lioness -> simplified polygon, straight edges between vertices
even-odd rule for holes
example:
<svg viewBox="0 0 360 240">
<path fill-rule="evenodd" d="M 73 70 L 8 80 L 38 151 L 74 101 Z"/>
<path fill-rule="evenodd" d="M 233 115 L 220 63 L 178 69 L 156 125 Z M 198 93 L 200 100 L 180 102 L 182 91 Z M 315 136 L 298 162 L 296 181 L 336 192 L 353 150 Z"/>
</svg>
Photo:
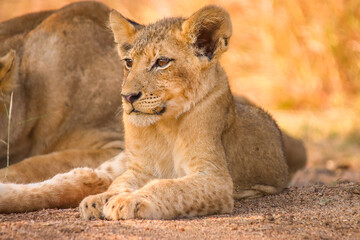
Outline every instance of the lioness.
<svg viewBox="0 0 360 240">
<path fill-rule="evenodd" d="M 80 205 L 81 214 L 85 219 L 98 218 L 117 219 L 140 218 L 159 219 L 232 212 L 233 199 L 259 196 L 278 193 L 288 184 L 289 175 L 305 164 L 305 151 L 301 142 L 282 134 L 271 117 L 262 110 L 242 98 L 235 102 L 229 88 L 226 75 L 218 62 L 221 54 L 227 50 L 231 32 L 231 23 L 229 15 L 224 9 L 211 5 L 200 10 L 187 19 L 179 18 L 164 19 L 147 26 L 140 25 L 128 20 L 115 11 L 110 13 L 110 27 L 113 32 L 120 58 L 104 55 L 116 66 L 122 62 L 125 70 L 110 73 L 115 79 L 123 79 L 122 86 L 109 86 L 117 93 L 108 92 L 123 98 L 123 116 L 125 131 L 125 151 L 105 162 L 94 170 L 87 168 L 78 168 L 43 182 L 28 185 L 12 184 L 0 184 L 0 212 L 28 211 L 48 207 L 69 207 L 79 203 L 86 195 L 104 192 L 85 198 Z M 54 20 L 61 21 L 66 31 L 66 16 L 75 19 L 80 9 L 94 3 L 81 3 L 65 8 L 56 15 L 40 24 L 37 28 L 54 29 L 49 27 Z M 66 156 L 66 161 L 77 160 L 77 154 L 68 154 L 58 158 L 61 163 Z M 110 70 L 95 68 L 100 74 Z M 71 141 L 78 142 L 87 139 L 78 137 Z M 48 156 L 43 156 L 49 163 L 54 159 Z M 60 91 L 53 99 L 62 99 Z M 75 64 L 70 73 L 77 72 Z M 87 115 L 80 112 L 77 119 Z M 26 161 L 32 165 L 33 158 Z M 109 45 L 98 45 L 106 49 Z M 18 166 L 27 166 L 20 162 Z M 92 53 L 99 54 L 95 49 Z M 93 160 L 88 155 L 88 161 Z M 120 130 L 118 136 L 122 138 Z"/>
<path fill-rule="evenodd" d="M 0 23 L 0 138 L 8 143 L 8 120 L 6 112 L 10 109 L 10 96 L 13 91 L 12 112 L 10 130 L 9 151 L 10 166 L 6 181 L 20 183 L 39 182 L 50 178 L 59 173 L 69 171 L 74 168 L 87 166 L 94 168 L 123 150 L 123 126 L 116 113 L 121 109 L 121 96 L 118 92 L 122 81 L 122 69 L 118 67 L 118 56 L 113 47 L 113 37 L 106 27 L 110 10 L 102 4 L 94 2 L 83 2 L 69 5 L 57 11 L 48 11 L 30 14 Z M 4 181 L 7 152 L 7 145 L 0 141 L 0 181 Z"/>
</svg>

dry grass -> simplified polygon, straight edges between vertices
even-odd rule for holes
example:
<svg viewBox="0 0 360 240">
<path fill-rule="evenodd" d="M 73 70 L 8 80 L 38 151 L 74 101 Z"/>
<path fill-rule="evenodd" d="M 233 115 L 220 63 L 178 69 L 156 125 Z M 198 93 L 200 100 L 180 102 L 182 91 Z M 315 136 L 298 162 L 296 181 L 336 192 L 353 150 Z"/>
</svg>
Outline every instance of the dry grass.
<svg viewBox="0 0 360 240">
<path fill-rule="evenodd" d="M 330 161 L 355 163 L 360 166 L 358 155 L 360 147 L 360 128 L 357 123 L 360 116 L 360 0 L 330 0 L 324 1 L 302 0 L 239 0 L 211 1 L 175 0 L 171 1 L 161 0 L 124 0 L 120 1 L 110 0 L 101 0 L 107 5 L 118 10 L 128 17 L 142 23 L 148 23 L 162 17 L 177 15 L 189 16 L 194 11 L 207 4 L 217 4 L 229 10 L 233 21 L 233 35 L 228 53 L 222 58 L 222 63 L 229 76 L 232 89 L 235 93 L 244 95 L 273 112 L 282 127 L 292 133 L 305 139 L 309 147 L 311 164 L 319 162 L 326 165 Z M 0 4 L 0 21 L 26 13 L 40 10 L 60 8 L 73 0 L 28 0 L 2 0 Z"/>
<path fill-rule="evenodd" d="M 9 105 L 9 109 L 8 110 L 6 105 L 4 106 L 6 114 L 7 120 L 7 137 L 6 141 L 2 139 L 0 139 L 0 142 L 6 145 L 6 162 L 8 167 L 10 163 L 10 145 L 11 127 L 12 112 L 13 104 L 13 92 L 11 92 Z M 3 181 L 5 182 L 7 178 L 8 170 L 8 168 L 7 167 Z"/>
</svg>

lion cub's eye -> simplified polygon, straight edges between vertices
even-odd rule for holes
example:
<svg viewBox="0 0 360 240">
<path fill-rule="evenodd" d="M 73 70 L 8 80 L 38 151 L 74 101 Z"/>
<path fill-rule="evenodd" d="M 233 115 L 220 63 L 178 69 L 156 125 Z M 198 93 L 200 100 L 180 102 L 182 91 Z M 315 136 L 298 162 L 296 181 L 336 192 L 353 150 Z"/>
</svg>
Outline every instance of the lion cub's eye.
<svg viewBox="0 0 360 240">
<path fill-rule="evenodd" d="M 133 64 L 133 60 L 131 59 L 124 59 L 126 68 L 129 69 L 131 69 Z"/>
<path fill-rule="evenodd" d="M 155 63 L 155 66 L 160 68 L 164 68 L 165 67 L 172 61 L 173 61 L 173 59 L 165 58 L 166 57 L 162 57 L 158 59 L 157 59 Z"/>
</svg>

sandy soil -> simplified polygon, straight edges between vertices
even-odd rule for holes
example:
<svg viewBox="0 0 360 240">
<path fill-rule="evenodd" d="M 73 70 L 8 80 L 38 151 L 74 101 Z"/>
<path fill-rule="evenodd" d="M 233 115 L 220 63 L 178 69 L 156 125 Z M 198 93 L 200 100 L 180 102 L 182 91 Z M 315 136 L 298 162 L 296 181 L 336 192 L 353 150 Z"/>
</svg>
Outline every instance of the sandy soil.
<svg viewBox="0 0 360 240">
<path fill-rule="evenodd" d="M 314 184 L 301 187 L 292 187 L 285 189 L 282 194 L 255 199 L 250 199 L 236 202 L 233 214 L 188 219 L 168 220 L 145 220 L 105 221 L 99 220 L 87 221 L 80 219 L 78 209 L 52 210 L 44 210 L 22 214 L 0 214 L 0 239 L 135 239 L 139 238 L 146 239 L 286 239 L 360 239 L 360 183 L 345 181 L 340 181 L 328 185 Z"/>
</svg>

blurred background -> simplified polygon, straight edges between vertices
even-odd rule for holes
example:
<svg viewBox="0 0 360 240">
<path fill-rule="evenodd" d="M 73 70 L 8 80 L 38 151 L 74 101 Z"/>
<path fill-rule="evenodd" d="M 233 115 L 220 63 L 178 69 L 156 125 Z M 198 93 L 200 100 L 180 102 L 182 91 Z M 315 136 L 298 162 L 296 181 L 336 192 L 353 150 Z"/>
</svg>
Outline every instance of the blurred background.
<svg viewBox="0 0 360 240">
<path fill-rule="evenodd" d="M 223 7 L 229 11 L 233 22 L 233 35 L 230 41 L 230 49 L 222 58 L 221 62 L 228 75 L 233 93 L 244 95 L 271 113 L 282 128 L 291 134 L 304 140 L 307 148 L 309 161 L 306 169 L 296 176 L 297 185 L 312 181 L 328 183 L 341 180 L 360 181 L 360 31 L 360 0 L 328 0 L 324 1 L 302 0 L 224 0 L 220 1 L 182 0 L 100 0 L 107 5 L 117 10 L 127 17 L 141 23 L 146 24 L 167 16 L 188 16 L 203 6 L 209 4 L 215 4 Z M 0 0 L 0 21 L 32 12 L 59 8 L 76 1 L 70 0 Z"/>
</svg>

